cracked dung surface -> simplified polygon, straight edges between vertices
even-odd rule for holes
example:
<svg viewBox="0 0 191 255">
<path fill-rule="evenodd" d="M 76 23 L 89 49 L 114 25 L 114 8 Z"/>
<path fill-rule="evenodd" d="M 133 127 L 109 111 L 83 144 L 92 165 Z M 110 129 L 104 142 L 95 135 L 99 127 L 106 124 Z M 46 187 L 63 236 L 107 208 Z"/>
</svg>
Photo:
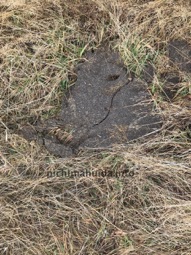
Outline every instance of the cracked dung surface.
<svg viewBox="0 0 191 255">
<path fill-rule="evenodd" d="M 88 52 L 86 61 L 77 66 L 77 80 L 74 86 L 69 91 L 67 98 L 64 98 L 62 108 L 58 116 L 38 124 L 34 127 L 30 127 L 23 128 L 23 136 L 30 140 L 35 139 L 46 147 L 52 153 L 57 156 L 64 157 L 71 155 L 80 148 L 89 147 L 94 148 L 110 146 L 114 144 L 124 143 L 131 140 L 135 139 L 152 132 L 161 127 L 161 117 L 154 111 L 152 102 L 146 87 L 145 83 L 137 79 L 133 79 L 124 67 L 123 63 L 120 59 L 118 53 L 102 50 L 98 50 L 94 53 Z"/>
</svg>

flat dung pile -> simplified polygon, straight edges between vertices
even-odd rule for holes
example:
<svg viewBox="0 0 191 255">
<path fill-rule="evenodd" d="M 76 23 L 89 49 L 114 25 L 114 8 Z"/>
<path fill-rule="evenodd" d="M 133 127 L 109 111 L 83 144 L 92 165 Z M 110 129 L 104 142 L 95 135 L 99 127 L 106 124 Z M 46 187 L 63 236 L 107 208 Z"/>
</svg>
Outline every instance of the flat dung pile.
<svg viewBox="0 0 191 255">
<path fill-rule="evenodd" d="M 61 110 L 57 117 L 48 120 L 43 123 L 38 123 L 32 130 L 24 127 L 23 132 L 24 136 L 29 139 L 36 139 L 37 133 L 42 135 L 37 139 L 45 145 L 48 150 L 55 155 L 62 157 L 72 155 L 75 150 L 86 147 L 91 148 L 106 147 L 127 142 L 153 132 L 161 127 L 161 119 L 158 113 L 154 110 L 154 106 L 147 88 L 146 84 L 142 81 L 133 77 L 126 69 L 120 58 L 118 53 L 101 49 L 93 53 L 91 52 L 87 53 L 85 61 L 77 66 L 77 80 L 74 86 L 73 85 L 65 98 L 64 98 Z"/>
</svg>

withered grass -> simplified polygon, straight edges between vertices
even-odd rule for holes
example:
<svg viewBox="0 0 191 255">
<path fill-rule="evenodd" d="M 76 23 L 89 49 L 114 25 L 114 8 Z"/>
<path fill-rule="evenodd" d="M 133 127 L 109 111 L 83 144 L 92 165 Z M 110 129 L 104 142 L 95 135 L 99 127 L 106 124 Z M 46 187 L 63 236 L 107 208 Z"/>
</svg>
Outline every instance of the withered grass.
<svg viewBox="0 0 191 255">
<path fill-rule="evenodd" d="M 180 91 L 187 91 L 187 94 L 179 93 L 177 100 L 171 102 L 161 97 L 161 86 L 160 75 L 171 70 L 165 48 L 169 40 L 181 38 L 191 42 L 190 30 L 191 24 L 191 10 L 190 1 L 165 1 L 161 0 L 147 1 L 76 0 L 70 1 L 20 0 L 10 1 L 6 0 L 0 3 L 0 185 L 0 254 L 12 255 L 25 254 L 99 255 L 104 254 L 159 255 L 166 254 L 191 255 L 191 143 L 190 118 L 191 114 L 190 95 L 190 80 L 185 78 L 180 87 Z M 60 159 L 53 157 L 42 147 L 34 142 L 28 142 L 18 134 L 18 129 L 28 123 L 32 123 L 40 117 L 44 119 L 54 115 L 59 109 L 65 90 L 75 82 L 74 66 L 83 59 L 83 53 L 89 49 L 95 49 L 102 45 L 108 45 L 119 50 L 127 67 L 139 75 L 149 57 L 154 63 L 157 71 L 150 93 L 161 114 L 164 122 L 161 132 L 155 134 L 152 140 L 146 139 L 130 144 L 122 145 L 106 150 L 95 151 L 90 149 L 82 152 L 76 158 Z M 97 171 L 119 173 L 124 169 L 133 171 L 135 176 L 112 178 L 89 176 L 67 177 L 55 176 L 61 170 L 82 172 L 87 170 L 93 173 Z M 49 173 L 56 173 L 50 178 Z"/>
</svg>

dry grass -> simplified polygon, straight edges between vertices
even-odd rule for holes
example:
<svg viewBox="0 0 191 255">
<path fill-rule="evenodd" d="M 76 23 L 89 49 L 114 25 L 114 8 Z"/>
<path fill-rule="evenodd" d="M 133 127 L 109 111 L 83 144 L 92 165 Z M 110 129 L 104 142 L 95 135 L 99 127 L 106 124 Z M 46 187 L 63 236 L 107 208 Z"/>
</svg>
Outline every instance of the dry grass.
<svg viewBox="0 0 191 255">
<path fill-rule="evenodd" d="M 191 254 L 191 184 L 190 171 L 191 167 L 190 130 L 190 82 L 183 72 L 182 75 L 185 79 L 180 88 L 178 99 L 172 103 L 161 99 L 161 87 L 160 74 L 170 71 L 165 49 L 167 41 L 174 38 L 184 38 L 190 42 L 191 10 L 190 1 L 177 1 L 167 0 L 142 1 L 120 0 L 116 1 L 96 0 L 55 1 L 35 0 L 30 1 L 18 0 L 16 1 L 1 1 L 0 8 L 0 78 L 0 198 L 0 254 L 12 255 L 17 254 L 89 254 L 95 255 L 106 254 L 157 255 L 168 254 L 187 255 Z M 98 47 L 103 44 L 110 44 L 111 47 L 118 48 L 127 66 L 139 74 L 148 59 L 154 61 L 157 71 L 151 92 L 164 120 L 163 130 L 150 141 L 145 138 L 137 143 L 116 147 L 106 151 L 96 152 L 92 150 L 82 152 L 78 157 L 70 159 L 56 159 L 36 143 L 28 142 L 18 135 L 18 130 L 23 124 L 32 123 L 39 117 L 46 118 L 58 111 L 64 91 L 75 81 L 74 66 L 82 58 L 85 50 Z M 128 168 L 136 174 L 132 177 L 115 178 L 83 176 L 83 171 L 112 171 L 117 173 Z M 82 176 L 74 178 L 48 177 L 48 173 L 60 170 L 58 169 L 77 170 Z M 186 89 L 187 95 L 181 96 Z"/>
</svg>

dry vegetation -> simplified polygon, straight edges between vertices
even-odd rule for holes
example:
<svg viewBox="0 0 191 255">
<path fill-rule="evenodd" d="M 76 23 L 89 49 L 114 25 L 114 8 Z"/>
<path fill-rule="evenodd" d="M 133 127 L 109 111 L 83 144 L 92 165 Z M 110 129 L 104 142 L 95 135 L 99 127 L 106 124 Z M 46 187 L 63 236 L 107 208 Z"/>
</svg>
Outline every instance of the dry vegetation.
<svg viewBox="0 0 191 255">
<path fill-rule="evenodd" d="M 190 28 L 191 24 L 191 10 L 190 1 L 138 0 L 134 1 L 128 0 L 109 1 L 103 0 L 47 0 L 15 1 L 7 0 L 0 3 L 0 128 L 0 255 L 32 254 L 97 255 L 105 254 L 134 255 L 191 254 L 191 142 L 190 119 L 191 114 L 190 95 L 190 79 L 183 81 L 179 92 L 187 90 L 187 95 L 181 93 L 173 103 L 160 97 L 161 86 L 160 75 L 170 70 L 165 48 L 168 41 L 174 38 L 183 38 L 191 42 Z M 163 130 L 150 141 L 146 139 L 137 143 L 130 144 L 99 152 L 91 151 L 82 152 L 76 159 L 58 159 L 49 154 L 46 150 L 34 142 L 30 143 L 21 137 L 18 132 L 21 126 L 27 123 L 33 123 L 38 117 L 45 118 L 57 112 L 64 92 L 76 80 L 72 69 L 83 56 L 83 52 L 91 48 L 96 48 L 104 44 L 119 49 L 126 65 L 139 74 L 147 59 L 146 55 L 155 56 L 155 64 L 157 71 L 151 90 L 152 95 L 164 119 Z M 47 172 L 62 169 L 82 171 L 110 170 L 118 172 L 128 166 L 135 171 L 134 177 L 120 178 L 102 178 L 83 176 L 76 178 L 47 177 Z"/>
</svg>

